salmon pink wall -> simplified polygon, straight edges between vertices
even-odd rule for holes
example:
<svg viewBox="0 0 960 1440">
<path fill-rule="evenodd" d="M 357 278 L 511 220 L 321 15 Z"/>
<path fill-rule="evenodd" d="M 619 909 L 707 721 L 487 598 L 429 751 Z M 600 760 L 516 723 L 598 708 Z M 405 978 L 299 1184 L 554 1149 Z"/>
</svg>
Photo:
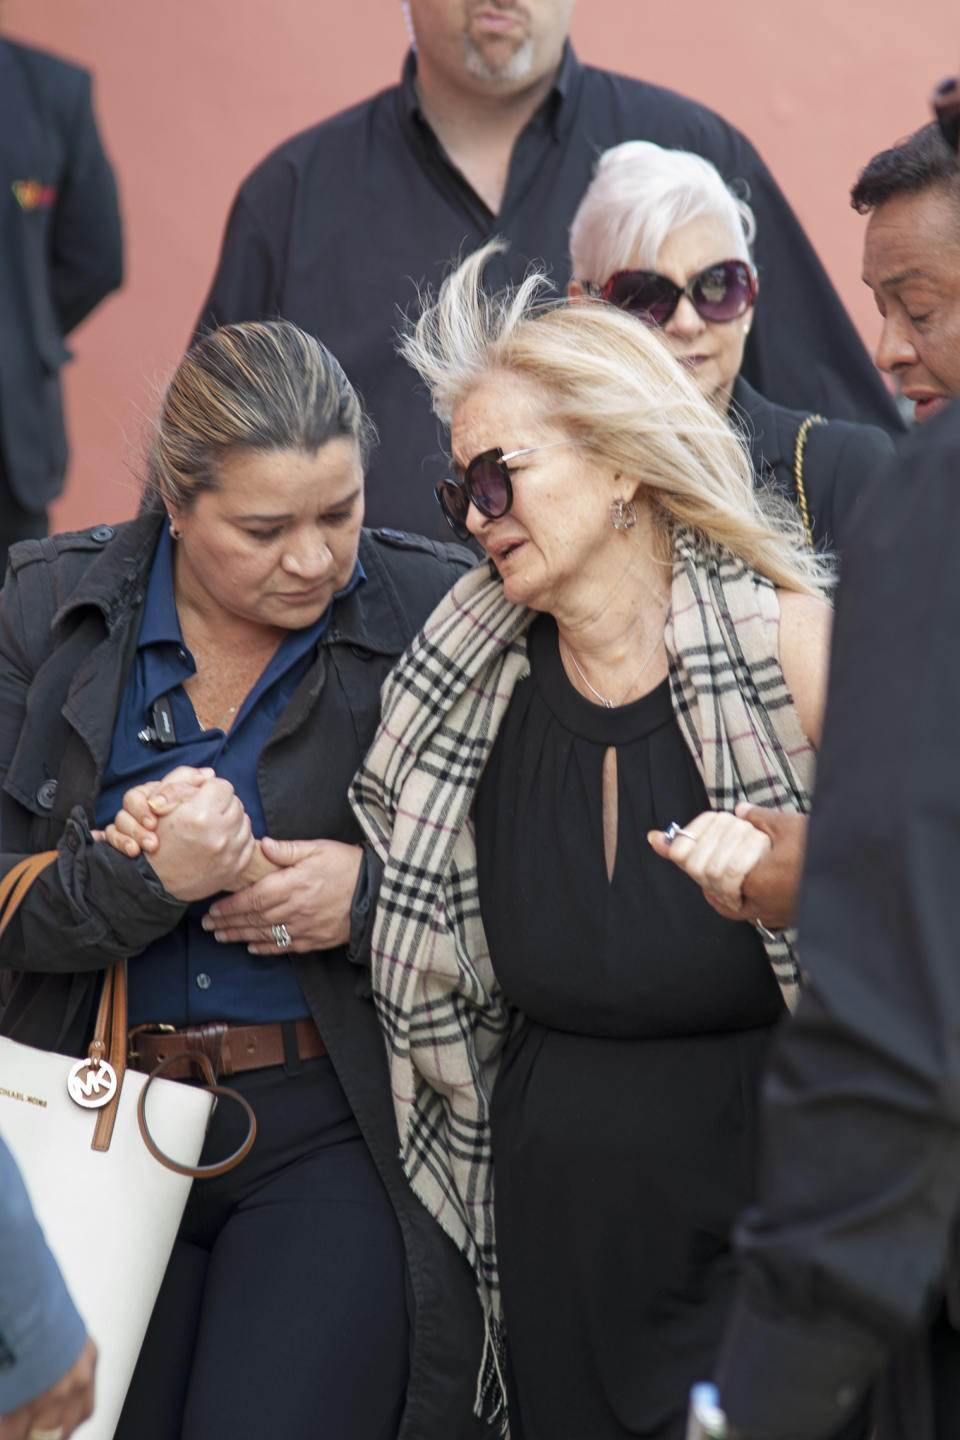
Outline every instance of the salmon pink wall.
<svg viewBox="0 0 960 1440">
<path fill-rule="evenodd" d="M 97 108 L 103 135 L 120 179 L 128 246 L 127 282 L 76 334 L 65 383 L 73 454 L 67 489 L 53 514 L 57 529 L 126 517 L 136 509 L 136 480 L 144 429 L 155 406 L 155 394 L 181 354 L 212 273 L 226 212 L 239 180 L 267 150 L 288 135 L 394 81 L 407 42 L 398 0 L 75 0 L 4 0 L 3 26 L 12 36 L 71 57 L 95 71 Z M 876 317 L 858 276 L 863 221 L 848 208 L 847 191 L 859 167 L 876 151 L 925 122 L 927 93 L 960 57 L 960 29 L 954 0 L 928 0 L 912 8 L 897 0 L 733 0 L 722 7 L 713 0 L 578 0 L 572 36 L 582 59 L 671 86 L 709 104 L 741 127 L 756 144 L 799 213 L 868 343 L 877 333 Z"/>
</svg>

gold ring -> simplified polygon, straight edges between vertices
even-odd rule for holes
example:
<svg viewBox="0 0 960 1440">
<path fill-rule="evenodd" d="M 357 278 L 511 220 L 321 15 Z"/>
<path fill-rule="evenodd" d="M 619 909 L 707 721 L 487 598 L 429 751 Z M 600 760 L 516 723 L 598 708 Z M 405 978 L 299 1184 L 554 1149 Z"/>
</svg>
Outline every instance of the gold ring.
<svg viewBox="0 0 960 1440">
<path fill-rule="evenodd" d="M 63 1440 L 65 1432 L 65 1427 L 61 1425 L 59 1426 L 44 1428 L 32 1428 L 28 1433 L 27 1440 Z"/>
</svg>

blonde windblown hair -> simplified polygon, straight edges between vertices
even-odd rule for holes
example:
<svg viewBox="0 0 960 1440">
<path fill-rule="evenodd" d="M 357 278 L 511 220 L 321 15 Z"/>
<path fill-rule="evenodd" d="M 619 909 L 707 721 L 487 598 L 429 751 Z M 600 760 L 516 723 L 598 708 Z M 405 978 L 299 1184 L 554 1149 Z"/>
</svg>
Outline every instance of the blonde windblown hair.
<svg viewBox="0 0 960 1440">
<path fill-rule="evenodd" d="M 470 256 L 446 278 L 434 302 L 427 297 L 420 317 L 400 340 L 400 351 L 428 386 L 436 415 L 449 426 L 455 411 L 487 376 L 497 372 L 524 376 L 545 388 L 550 399 L 550 420 L 592 455 L 642 486 L 655 516 L 669 536 L 678 528 L 691 529 L 707 547 L 731 552 L 779 587 L 822 596 L 831 580 L 827 564 L 809 550 L 800 518 L 788 501 L 755 492 L 751 462 L 739 439 L 651 329 L 624 312 L 603 302 L 546 300 L 549 282 L 542 273 L 529 273 L 521 285 L 491 297 L 483 291 L 482 276 L 487 261 L 506 246 L 494 240 Z"/>
</svg>

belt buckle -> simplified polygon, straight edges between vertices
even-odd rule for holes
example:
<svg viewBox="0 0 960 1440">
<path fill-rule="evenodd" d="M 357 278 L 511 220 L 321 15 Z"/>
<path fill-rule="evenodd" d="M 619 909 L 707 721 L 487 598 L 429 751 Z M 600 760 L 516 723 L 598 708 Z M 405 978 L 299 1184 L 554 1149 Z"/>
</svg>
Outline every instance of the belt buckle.
<svg viewBox="0 0 960 1440">
<path fill-rule="evenodd" d="M 169 1034 L 176 1033 L 176 1026 L 157 1022 L 145 1022 L 129 1029 L 127 1034 L 128 1060 L 135 1060 L 140 1058 L 139 1052 L 131 1047 L 135 1036 L 140 1033 L 161 1034 Z"/>
</svg>

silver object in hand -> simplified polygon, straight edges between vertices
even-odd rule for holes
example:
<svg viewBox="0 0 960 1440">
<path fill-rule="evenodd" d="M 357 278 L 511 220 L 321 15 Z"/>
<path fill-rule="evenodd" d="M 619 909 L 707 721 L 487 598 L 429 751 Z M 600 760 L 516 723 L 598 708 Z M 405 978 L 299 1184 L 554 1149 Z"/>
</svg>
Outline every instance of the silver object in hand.
<svg viewBox="0 0 960 1440">
<path fill-rule="evenodd" d="M 276 944 L 279 949 L 287 949 L 292 943 L 292 937 L 286 926 L 282 923 L 271 925 L 270 930 L 273 938 Z"/>
</svg>

